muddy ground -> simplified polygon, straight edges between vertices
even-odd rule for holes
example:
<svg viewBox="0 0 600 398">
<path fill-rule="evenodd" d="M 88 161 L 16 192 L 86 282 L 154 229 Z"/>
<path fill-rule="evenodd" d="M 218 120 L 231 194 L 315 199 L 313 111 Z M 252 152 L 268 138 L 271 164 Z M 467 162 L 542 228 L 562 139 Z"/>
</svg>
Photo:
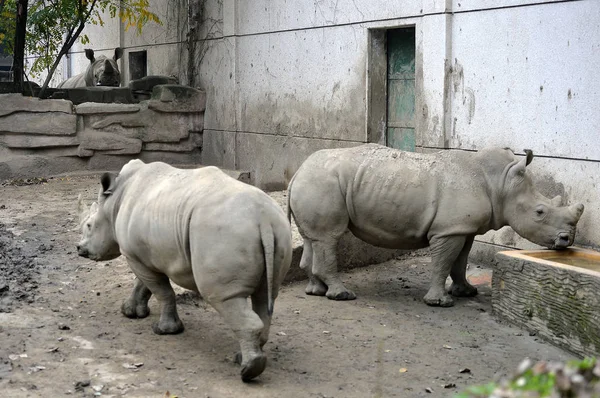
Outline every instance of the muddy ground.
<svg viewBox="0 0 600 398">
<path fill-rule="evenodd" d="M 0 186 L 0 390 L 3 396 L 20 397 L 89 396 L 165 397 L 169 395 L 185 397 L 448 397 L 472 384 L 484 383 L 495 377 L 511 373 L 523 358 L 564 360 L 572 357 L 516 328 L 497 322 L 491 313 L 489 286 L 480 287 L 481 294 L 473 299 L 460 299 L 453 308 L 429 308 L 420 300 L 427 291 L 430 257 L 410 256 L 346 273 L 342 277 L 359 296 L 356 301 L 336 302 L 304 294 L 305 281 L 284 286 L 277 301 L 270 340 L 265 347 L 269 360 L 268 367 L 255 383 L 243 384 L 239 377 L 239 367 L 232 360 L 237 345 L 231 332 L 213 309 L 189 294 L 180 294 L 180 315 L 186 327 L 185 333 L 174 336 L 159 336 L 152 333 L 151 325 L 157 318 L 157 302 L 151 299 L 151 316 L 141 320 L 130 320 L 121 315 L 119 307 L 132 288 L 133 276 L 122 258 L 104 263 L 97 263 L 78 257 L 74 248 L 78 239 L 76 209 L 77 194 L 81 192 L 90 200 L 96 197 L 98 176 L 49 178 L 47 183 L 19 186 L 12 184 Z"/>
</svg>

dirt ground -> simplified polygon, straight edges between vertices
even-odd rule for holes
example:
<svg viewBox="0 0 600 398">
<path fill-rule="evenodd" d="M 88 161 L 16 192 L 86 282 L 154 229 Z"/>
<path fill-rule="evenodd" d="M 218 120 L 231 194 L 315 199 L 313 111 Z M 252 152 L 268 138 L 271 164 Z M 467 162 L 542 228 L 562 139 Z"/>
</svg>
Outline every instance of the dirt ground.
<svg viewBox="0 0 600 398">
<path fill-rule="evenodd" d="M 242 384 L 233 356 L 238 347 L 232 333 L 213 309 L 189 294 L 179 294 L 180 315 L 186 327 L 185 333 L 174 336 L 154 335 L 150 327 L 157 317 L 157 302 L 151 299 L 151 316 L 141 320 L 130 320 L 120 314 L 120 305 L 132 288 L 133 276 L 122 258 L 105 263 L 95 263 L 77 256 L 75 245 L 78 241 L 76 199 L 81 191 L 90 202 L 96 195 L 99 178 L 88 176 L 50 178 L 47 183 L 22 186 L 0 185 L 0 391 L 6 397 L 103 396 L 153 397 L 440 397 L 448 397 L 470 385 L 487 382 L 496 376 L 512 373 L 522 359 L 566 360 L 572 356 L 516 328 L 497 322 L 491 313 L 489 286 L 480 287 L 481 294 L 474 299 L 460 299 L 452 309 L 427 307 L 421 300 L 427 289 L 430 257 L 412 256 L 344 273 L 343 278 L 358 295 L 356 301 L 336 302 L 304 294 L 305 281 L 283 287 L 277 302 L 270 340 L 265 347 L 269 362 L 264 373 L 254 383 Z"/>
</svg>

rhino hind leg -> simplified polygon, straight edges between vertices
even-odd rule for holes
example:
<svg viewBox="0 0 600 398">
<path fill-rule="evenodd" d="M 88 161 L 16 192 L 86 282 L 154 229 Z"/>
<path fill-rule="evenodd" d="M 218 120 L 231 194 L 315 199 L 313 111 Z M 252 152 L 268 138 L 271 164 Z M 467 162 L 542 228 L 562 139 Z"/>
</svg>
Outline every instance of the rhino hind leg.
<svg viewBox="0 0 600 398">
<path fill-rule="evenodd" d="M 432 274 L 430 287 L 428 293 L 424 296 L 424 301 L 427 305 L 434 306 L 449 307 L 455 304 L 450 295 L 446 292 L 445 285 L 446 280 L 450 273 L 453 265 L 459 256 L 466 242 L 464 236 L 451 236 L 432 240 L 431 242 L 432 254 Z"/>
<path fill-rule="evenodd" d="M 260 348 L 262 349 L 268 340 L 272 316 L 268 312 L 268 300 L 266 280 L 263 275 L 263 277 L 256 292 L 251 296 L 252 308 L 254 312 L 258 315 L 263 323 L 263 327 L 259 339 Z M 234 362 L 241 366 L 243 357 L 241 352 L 237 352 L 234 357 Z M 275 288 L 274 290 L 273 295 L 276 296 Z"/>
<path fill-rule="evenodd" d="M 312 242 L 309 238 L 304 238 L 302 257 L 301 256 L 300 267 L 301 269 L 305 270 L 309 279 L 309 282 L 304 292 L 309 295 L 324 296 L 327 291 L 327 286 L 319 278 L 314 275 L 312 271 L 313 265 L 313 255 Z"/>
<path fill-rule="evenodd" d="M 160 335 L 167 334 L 177 334 L 184 331 L 184 326 L 178 315 L 176 305 L 176 296 L 168 277 L 164 274 L 155 272 L 150 270 L 144 265 L 128 257 L 128 263 L 133 272 L 141 282 L 155 296 L 161 307 L 161 311 L 159 321 L 152 325 L 153 332 Z"/>
<path fill-rule="evenodd" d="M 334 300 L 352 300 L 356 298 L 356 294 L 346 288 L 338 275 L 337 268 L 337 239 L 325 241 L 312 241 L 313 257 L 313 266 L 312 271 L 315 276 L 327 286 L 326 298 Z"/>
<path fill-rule="evenodd" d="M 252 310 L 249 306 L 246 297 L 235 297 L 222 301 L 217 300 L 210 302 L 213 306 L 221 315 L 234 332 L 239 342 L 241 350 L 241 356 L 236 354 L 236 362 L 242 365 L 241 375 L 242 381 L 248 382 L 258 376 L 264 371 L 267 361 L 266 356 L 262 350 L 261 338 L 265 326 L 259 315 Z"/>
<path fill-rule="evenodd" d="M 263 324 L 259 339 L 261 349 L 266 344 L 269 335 L 272 316 L 269 314 L 268 307 L 268 288 L 266 278 L 266 274 L 264 274 L 258 287 L 251 297 L 252 309 L 260 318 Z M 278 290 L 278 286 L 273 286 L 273 301 L 276 298 Z"/>
<path fill-rule="evenodd" d="M 466 278 L 466 272 L 468 260 L 468 256 L 474 240 L 474 235 L 468 238 L 457 259 L 453 265 L 450 274 L 453 282 L 448 292 L 453 296 L 458 297 L 472 297 L 478 294 L 477 288 L 471 285 Z"/>
<path fill-rule="evenodd" d="M 137 318 L 144 318 L 148 316 L 150 312 L 148 305 L 148 302 L 152 294 L 151 292 L 139 278 L 135 279 L 134 288 L 129 298 L 122 303 L 121 311 L 126 317 L 134 319 Z"/>
</svg>

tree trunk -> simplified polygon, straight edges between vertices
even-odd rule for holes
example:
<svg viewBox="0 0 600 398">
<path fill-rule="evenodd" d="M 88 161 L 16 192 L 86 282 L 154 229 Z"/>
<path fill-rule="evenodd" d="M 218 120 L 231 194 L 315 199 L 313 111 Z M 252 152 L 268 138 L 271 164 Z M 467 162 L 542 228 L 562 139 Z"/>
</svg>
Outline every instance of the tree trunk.
<svg viewBox="0 0 600 398">
<path fill-rule="evenodd" d="M 49 83 L 63 56 L 66 55 L 81 33 L 85 26 L 83 22 L 79 26 L 73 35 L 69 34 L 68 36 L 69 38 L 63 45 L 55 61 L 50 69 L 48 74 L 40 90 L 39 94 L 39 98 L 45 99 L 46 93 Z"/>
<path fill-rule="evenodd" d="M 24 59 L 25 53 L 25 44 L 26 28 L 27 16 L 28 0 L 17 0 L 16 24 L 13 65 L 13 80 L 16 91 L 23 92 Z"/>
</svg>

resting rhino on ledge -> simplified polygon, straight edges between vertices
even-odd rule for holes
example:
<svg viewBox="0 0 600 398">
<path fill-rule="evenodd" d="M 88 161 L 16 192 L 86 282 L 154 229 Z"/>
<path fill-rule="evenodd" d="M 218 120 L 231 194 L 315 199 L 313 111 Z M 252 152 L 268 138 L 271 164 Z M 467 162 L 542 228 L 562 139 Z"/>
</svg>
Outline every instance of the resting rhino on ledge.
<svg viewBox="0 0 600 398">
<path fill-rule="evenodd" d="M 453 282 L 449 292 L 454 296 L 475 296 L 478 290 L 466 280 L 467 261 L 475 236 L 510 225 L 519 235 L 537 244 L 553 249 L 565 248 L 573 243 L 577 223 L 584 209 L 582 204 L 560 208 L 561 198 L 548 199 L 535 190 L 531 177 L 525 168 L 534 159 L 531 150 L 520 160 L 510 149 L 488 148 L 475 153 L 456 150 L 427 154 L 405 152 L 372 143 L 351 148 L 320 150 L 309 156 L 292 178 L 288 190 L 288 219 L 292 214 L 305 242 L 300 267 L 306 270 L 310 280 L 305 292 L 338 300 L 355 299 L 355 294 L 344 286 L 337 273 L 336 244 L 347 229 L 360 239 L 375 246 L 409 250 L 430 246 L 433 268 L 430 289 L 423 299 L 427 304 L 435 306 L 453 306 L 453 300 L 445 289 L 445 282 L 449 274 Z"/>
<path fill-rule="evenodd" d="M 123 52 L 122 48 L 117 47 L 112 59 L 102 55 L 95 58 L 93 49 L 85 49 L 85 53 L 90 62 L 85 72 L 71 77 L 58 85 L 57 88 L 71 88 L 97 86 L 103 86 L 120 87 L 120 72 L 116 61 L 122 57 Z"/>
<path fill-rule="evenodd" d="M 98 199 L 88 212 L 79 198 L 79 209 L 82 237 L 77 247 L 79 255 L 97 261 L 105 261 L 124 255 L 131 269 L 137 277 L 133 291 L 121 308 L 124 315 L 130 318 L 143 318 L 149 315 L 148 301 L 153 293 L 161 306 L 160 320 L 152 326 L 156 334 L 174 334 L 182 332 L 184 327 L 177 313 L 176 297 L 169 280 L 189 290 L 196 291 L 221 314 L 238 339 L 242 355 L 236 355 L 236 360 L 242 364 L 242 380 L 247 381 L 261 374 L 266 367 L 266 357 L 262 349 L 268 338 L 274 303 L 281 283 L 290 266 L 292 255 L 291 228 L 282 208 L 270 197 L 259 189 L 236 180 L 214 166 L 191 170 L 178 169 L 161 162 L 146 164 L 140 160 L 132 160 L 124 166 L 118 176 L 106 173 L 102 177 Z"/>
</svg>

